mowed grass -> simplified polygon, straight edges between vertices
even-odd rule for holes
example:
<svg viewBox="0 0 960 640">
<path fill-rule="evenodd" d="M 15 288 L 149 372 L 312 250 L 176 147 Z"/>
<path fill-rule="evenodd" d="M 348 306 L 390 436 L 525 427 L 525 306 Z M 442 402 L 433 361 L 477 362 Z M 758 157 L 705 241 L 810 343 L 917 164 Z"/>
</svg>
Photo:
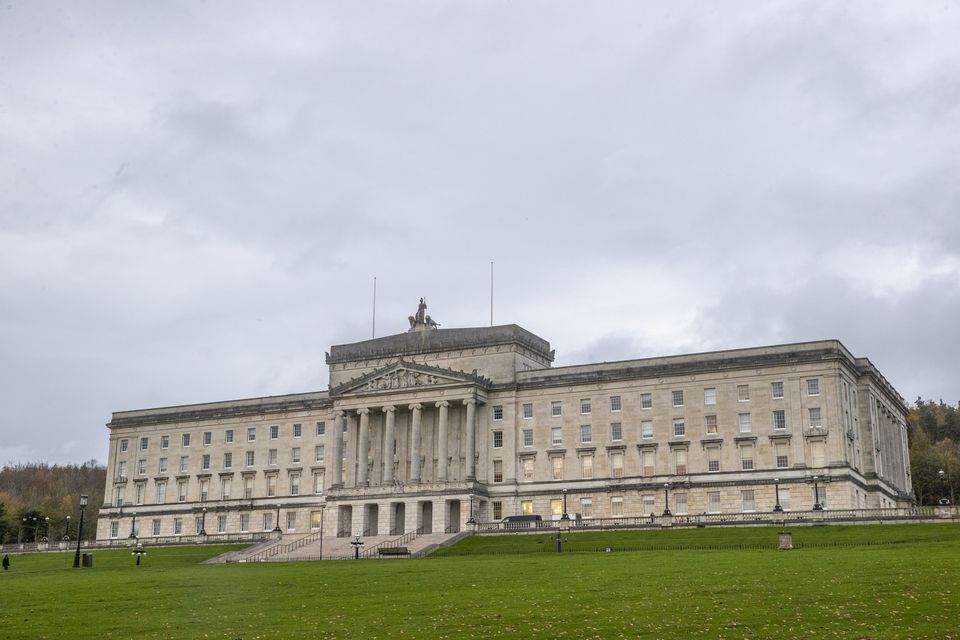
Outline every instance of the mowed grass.
<svg viewBox="0 0 960 640">
<path fill-rule="evenodd" d="M 474 552 L 419 560 L 343 561 L 215 565 L 197 563 L 225 549 L 205 547 L 151 549 L 139 568 L 127 551 L 97 551 L 94 569 L 71 569 L 72 556 L 61 554 L 14 556 L 12 571 L 0 575 L 0 638 L 471 638 L 491 636 L 521 638 L 960 638 L 960 524 L 858 526 L 854 527 L 795 527 L 794 540 L 807 546 L 790 551 L 750 548 L 733 540 L 750 538 L 756 546 L 776 538 L 777 528 L 566 534 L 568 548 L 656 548 L 661 550 L 565 553 L 540 552 L 553 538 L 544 535 L 465 539 L 458 548 Z"/>
</svg>

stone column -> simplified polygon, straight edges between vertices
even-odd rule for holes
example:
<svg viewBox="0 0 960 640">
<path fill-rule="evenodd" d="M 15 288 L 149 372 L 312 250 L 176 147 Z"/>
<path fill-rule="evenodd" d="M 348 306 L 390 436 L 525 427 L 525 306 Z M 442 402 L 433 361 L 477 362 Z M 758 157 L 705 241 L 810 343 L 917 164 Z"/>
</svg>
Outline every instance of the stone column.
<svg viewBox="0 0 960 640">
<path fill-rule="evenodd" d="M 476 479 L 476 399 L 468 399 L 463 401 L 466 409 L 466 480 L 471 481 Z"/>
<path fill-rule="evenodd" d="M 385 415 L 385 435 L 383 445 L 383 458 L 384 464 L 382 485 L 392 485 L 394 480 L 394 449 L 396 408 L 393 406 L 387 406 L 382 409 Z"/>
<path fill-rule="evenodd" d="M 355 487 L 357 479 L 357 464 L 358 457 L 357 453 L 358 435 L 357 423 L 355 414 L 351 413 L 345 413 L 344 417 L 347 429 L 347 438 L 350 449 L 345 452 L 346 464 L 345 485 L 348 487 Z"/>
<path fill-rule="evenodd" d="M 411 449 L 410 458 L 411 462 L 410 473 L 410 483 L 419 483 L 421 478 L 420 460 L 421 452 L 420 442 L 421 438 L 421 416 L 422 406 L 419 402 L 409 405 L 409 408 L 412 412 L 411 435 Z"/>
<path fill-rule="evenodd" d="M 367 453 L 369 446 L 369 418 L 370 410 L 366 408 L 358 409 L 359 421 L 359 435 L 357 445 L 358 473 L 356 486 L 364 487 L 368 485 L 368 476 L 369 462 Z"/>
<path fill-rule="evenodd" d="M 338 412 L 335 417 L 333 428 L 334 430 L 334 443 L 331 470 L 331 488 L 339 488 L 343 486 L 342 476 L 343 472 L 342 464 L 344 444 L 343 438 L 344 422 L 344 416 L 343 412 Z"/>
<path fill-rule="evenodd" d="M 439 410 L 438 425 L 438 442 L 436 480 L 439 482 L 446 482 L 447 478 L 448 462 L 448 409 L 450 405 L 447 401 L 436 402 L 436 406 Z"/>
</svg>

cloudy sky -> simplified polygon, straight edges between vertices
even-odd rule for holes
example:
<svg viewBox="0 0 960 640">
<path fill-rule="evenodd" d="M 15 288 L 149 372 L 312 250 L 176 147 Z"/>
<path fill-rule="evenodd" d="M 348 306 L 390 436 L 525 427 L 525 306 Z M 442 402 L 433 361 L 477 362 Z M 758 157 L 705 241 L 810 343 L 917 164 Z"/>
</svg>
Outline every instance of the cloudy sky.
<svg viewBox="0 0 960 640">
<path fill-rule="evenodd" d="M 377 277 L 377 336 L 404 331 L 421 295 L 444 328 L 489 324 L 489 269 L 495 261 L 495 323 L 517 323 L 551 341 L 558 365 L 831 338 L 873 361 L 905 397 L 960 399 L 960 6 L 957 2 L 643 2 L 57 2 L 3 0 L 0 20 L 0 462 L 105 460 L 111 411 L 327 388 L 324 353 L 331 345 L 370 337 L 373 277 Z"/>
</svg>

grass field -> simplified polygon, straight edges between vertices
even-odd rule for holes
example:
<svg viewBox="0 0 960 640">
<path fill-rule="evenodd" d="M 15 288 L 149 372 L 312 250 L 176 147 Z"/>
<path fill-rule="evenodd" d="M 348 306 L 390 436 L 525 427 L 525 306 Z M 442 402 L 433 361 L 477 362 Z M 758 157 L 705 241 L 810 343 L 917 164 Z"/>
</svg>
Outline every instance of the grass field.
<svg viewBox="0 0 960 640">
<path fill-rule="evenodd" d="M 0 638 L 229 638 L 470 638 L 490 636 L 520 638 L 960 638 L 960 524 L 861 526 L 857 527 L 794 527 L 795 550 L 783 551 L 762 548 L 775 542 L 775 528 L 567 534 L 565 548 L 583 552 L 555 554 L 552 535 L 470 538 L 439 556 L 420 560 L 350 561 L 213 565 L 198 564 L 225 548 L 199 547 L 151 549 L 139 568 L 127 550 L 96 551 L 94 569 L 72 569 L 68 554 L 14 556 L 12 570 L 0 576 Z M 594 551 L 612 545 L 613 554 Z"/>
</svg>

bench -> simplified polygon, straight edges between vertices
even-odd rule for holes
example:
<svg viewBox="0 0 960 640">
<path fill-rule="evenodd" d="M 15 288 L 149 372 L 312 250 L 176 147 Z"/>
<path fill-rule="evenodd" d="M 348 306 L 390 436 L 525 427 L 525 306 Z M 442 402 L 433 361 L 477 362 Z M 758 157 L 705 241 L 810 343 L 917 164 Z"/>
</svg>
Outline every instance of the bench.
<svg viewBox="0 0 960 640">
<path fill-rule="evenodd" d="M 381 556 L 402 556 L 411 555 L 407 547 L 399 546 L 397 547 L 382 547 L 378 548 L 378 554 Z"/>
</svg>

